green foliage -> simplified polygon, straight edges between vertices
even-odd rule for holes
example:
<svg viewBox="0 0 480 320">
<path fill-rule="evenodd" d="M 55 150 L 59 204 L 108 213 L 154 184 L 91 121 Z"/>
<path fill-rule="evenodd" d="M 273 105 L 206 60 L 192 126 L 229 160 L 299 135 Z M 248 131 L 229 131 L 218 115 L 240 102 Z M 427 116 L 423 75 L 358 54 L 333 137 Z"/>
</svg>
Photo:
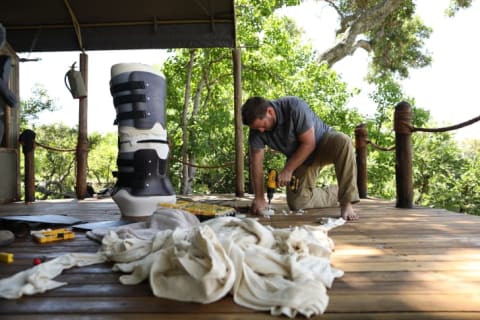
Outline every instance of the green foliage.
<svg viewBox="0 0 480 320">
<path fill-rule="evenodd" d="M 32 89 L 32 96 L 26 101 L 21 101 L 21 107 L 22 111 L 20 114 L 20 125 L 19 123 L 20 132 L 28 128 L 28 124 L 32 124 L 39 119 L 39 114 L 45 111 L 52 112 L 58 110 L 58 107 L 55 100 L 49 96 L 47 91 L 42 85 L 38 84 Z"/>
<path fill-rule="evenodd" d="M 115 184 L 115 180 L 112 174 L 112 172 L 117 170 L 117 166 L 116 162 L 118 150 L 117 142 L 119 136 L 115 133 L 108 133 L 104 135 L 98 133 L 94 133 L 89 136 L 88 172 L 88 178 L 92 185 L 95 191 L 98 191 L 105 188 L 111 187 Z"/>
<path fill-rule="evenodd" d="M 391 148 L 395 143 L 393 129 L 393 123 L 394 105 L 400 101 L 403 97 L 402 91 L 399 85 L 392 78 L 388 73 L 375 79 L 376 90 L 369 96 L 377 105 L 373 119 L 366 122 L 369 140 L 375 144 L 384 148 Z M 370 195 L 386 199 L 390 199 L 394 198 L 396 193 L 395 186 L 395 153 L 391 151 L 380 151 L 372 147 L 370 147 L 368 157 L 368 193 Z"/>
<path fill-rule="evenodd" d="M 56 123 L 49 125 L 40 125 L 35 128 L 36 138 L 38 145 L 35 151 L 36 189 L 36 199 L 51 199 L 75 197 L 75 189 L 76 177 L 75 166 L 76 164 L 75 151 L 78 135 L 77 129 L 69 127 L 63 124 Z M 87 178 L 89 182 L 96 191 L 113 186 L 115 182 L 111 171 L 116 171 L 117 143 L 117 135 L 113 133 L 107 133 L 105 136 L 98 133 L 93 133 L 89 138 L 88 170 L 87 174 Z"/>
<path fill-rule="evenodd" d="M 195 165 L 206 166 L 220 166 L 234 160 L 234 145 L 225 141 L 233 141 L 233 111 L 231 107 L 233 93 L 231 67 L 231 53 L 229 49 L 210 49 L 196 50 L 194 63 L 192 87 L 192 95 L 188 101 L 188 140 L 187 151 L 195 161 Z M 175 55 L 164 64 L 164 73 L 168 82 L 168 93 L 167 124 L 169 131 L 169 137 L 173 147 L 171 151 L 173 156 L 170 166 L 172 182 L 178 191 L 180 187 L 180 179 L 182 170 L 181 151 L 183 133 L 181 127 L 184 103 L 186 76 L 186 67 L 189 61 L 191 50 L 177 50 Z M 230 168 L 217 168 L 215 173 L 211 173 L 206 169 L 198 168 L 194 178 L 194 192 L 205 191 L 207 186 L 216 185 L 225 180 L 219 176 L 230 178 L 234 169 Z M 234 185 L 234 179 L 226 179 L 227 183 L 215 188 L 224 192 Z M 192 111 L 195 103 L 198 110 Z"/>
<path fill-rule="evenodd" d="M 459 196 L 457 200 L 461 200 L 453 206 L 449 208 L 455 211 L 478 215 L 480 215 L 480 184 L 479 180 L 480 174 L 480 153 L 477 148 L 477 154 L 472 157 L 467 157 L 463 167 L 463 171 L 455 187 L 455 191 Z"/>
<path fill-rule="evenodd" d="M 408 78 L 410 68 L 419 68 L 427 66 L 431 63 L 431 56 L 424 48 L 425 40 L 428 39 L 432 31 L 429 27 L 425 26 L 422 21 L 418 17 L 414 16 L 415 6 L 411 0 L 405 2 L 401 9 L 397 11 L 389 17 L 381 27 L 373 30 L 369 33 L 373 49 L 373 58 L 370 77 L 371 80 L 380 75 L 387 73 L 395 74 L 402 78 Z"/>
<path fill-rule="evenodd" d="M 414 151 L 414 184 L 416 199 L 414 201 L 420 205 L 429 206 L 435 206 L 458 212 L 466 212 L 476 214 L 480 214 L 480 199 L 478 191 L 480 191 L 480 184 L 478 180 L 479 175 L 478 163 L 479 165 L 479 153 L 469 155 L 463 154 L 449 133 L 436 133 L 432 134 L 422 133 L 415 134 Z"/>
<path fill-rule="evenodd" d="M 37 196 L 41 199 L 48 199 L 63 198 L 74 194 L 75 178 L 75 152 L 60 152 L 49 150 L 43 147 L 37 147 L 35 151 L 35 162 L 37 190 Z M 69 127 L 63 124 L 54 124 L 52 125 L 41 125 L 36 128 L 36 139 L 40 144 L 59 149 L 75 149 L 77 137 L 77 130 Z"/>
<path fill-rule="evenodd" d="M 453 17 L 456 13 L 462 9 L 470 7 L 472 4 L 473 0 L 451 0 L 450 3 L 450 4 L 446 11 L 447 16 Z"/>
</svg>

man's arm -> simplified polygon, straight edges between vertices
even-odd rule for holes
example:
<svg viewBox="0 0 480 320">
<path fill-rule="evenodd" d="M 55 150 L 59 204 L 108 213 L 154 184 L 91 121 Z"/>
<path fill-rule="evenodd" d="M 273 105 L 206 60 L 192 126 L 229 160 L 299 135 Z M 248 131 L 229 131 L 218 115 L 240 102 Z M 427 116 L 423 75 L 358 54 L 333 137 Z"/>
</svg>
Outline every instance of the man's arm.
<svg viewBox="0 0 480 320">
<path fill-rule="evenodd" d="M 261 214 L 265 208 L 266 204 L 264 193 L 264 180 L 263 167 L 264 153 L 264 149 L 258 149 L 250 148 L 250 157 L 252 168 L 252 175 L 254 190 L 255 199 L 253 201 L 252 205 L 252 209 L 253 213 Z"/>
<path fill-rule="evenodd" d="M 295 152 L 290 158 L 283 169 L 278 176 L 278 182 L 280 186 L 285 186 L 289 184 L 293 173 L 295 169 L 299 167 L 316 148 L 315 131 L 313 127 L 298 136 L 299 146 Z"/>
</svg>

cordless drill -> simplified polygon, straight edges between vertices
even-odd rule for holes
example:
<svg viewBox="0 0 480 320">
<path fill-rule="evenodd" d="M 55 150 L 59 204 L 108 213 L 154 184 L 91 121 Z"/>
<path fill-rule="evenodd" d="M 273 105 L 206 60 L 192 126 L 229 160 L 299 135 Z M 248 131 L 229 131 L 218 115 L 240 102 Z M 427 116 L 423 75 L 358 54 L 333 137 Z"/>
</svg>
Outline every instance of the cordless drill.
<svg viewBox="0 0 480 320">
<path fill-rule="evenodd" d="M 274 169 L 269 169 L 267 179 L 267 191 L 268 205 L 268 209 L 271 210 L 271 201 L 273 197 L 275 190 L 279 187 L 277 178 L 277 171 Z M 289 186 L 290 190 L 294 192 L 297 190 L 298 184 L 298 179 L 294 176 L 292 176 Z"/>
<path fill-rule="evenodd" d="M 277 177 L 277 171 L 274 169 L 269 169 L 267 179 L 267 190 L 268 206 L 268 210 L 271 210 L 271 201 L 273 197 L 276 188 L 278 188 Z"/>
</svg>

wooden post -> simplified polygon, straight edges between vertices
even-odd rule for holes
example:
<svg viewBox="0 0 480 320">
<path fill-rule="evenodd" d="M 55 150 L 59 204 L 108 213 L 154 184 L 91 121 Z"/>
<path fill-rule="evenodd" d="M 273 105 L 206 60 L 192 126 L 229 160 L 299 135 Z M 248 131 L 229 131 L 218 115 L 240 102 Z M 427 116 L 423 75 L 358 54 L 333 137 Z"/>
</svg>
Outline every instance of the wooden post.
<svg viewBox="0 0 480 320">
<path fill-rule="evenodd" d="M 24 155 L 24 183 L 25 199 L 25 203 L 35 202 L 35 163 L 34 159 L 35 149 L 35 139 L 36 135 L 34 131 L 27 129 L 21 133 L 19 137 L 19 141 L 22 146 L 22 151 Z"/>
<path fill-rule="evenodd" d="M 253 169 L 251 161 L 250 161 L 252 157 L 251 156 L 251 152 L 252 152 L 250 147 L 248 144 L 248 178 L 249 176 L 248 183 L 248 193 L 250 194 L 254 194 L 254 189 L 255 191 L 253 180 L 252 178 L 253 174 Z"/>
<path fill-rule="evenodd" d="M 411 139 L 412 129 L 412 118 L 413 118 L 410 104 L 404 101 L 402 101 L 395 106 L 394 121 L 396 155 L 395 170 L 396 168 L 396 184 L 397 198 L 396 207 L 401 208 L 413 208 L 413 185 L 412 162 L 412 143 Z"/>
<path fill-rule="evenodd" d="M 357 169 L 357 185 L 360 199 L 367 199 L 367 183 L 368 179 L 367 168 L 367 148 L 368 134 L 367 129 L 365 124 L 361 124 L 356 127 L 354 132 L 355 134 L 356 161 Z"/>
<path fill-rule="evenodd" d="M 241 84 L 241 52 L 239 48 L 235 48 L 233 51 L 233 61 L 234 83 L 234 110 L 235 132 L 235 164 L 236 186 L 236 196 L 240 197 L 244 195 L 244 164 L 243 141 L 243 126 L 241 112 L 242 99 Z"/>
<path fill-rule="evenodd" d="M 88 151 L 88 128 L 87 124 L 88 114 L 88 97 L 81 97 L 79 100 L 79 114 L 78 137 L 76 155 L 77 170 L 76 171 L 76 191 L 77 199 L 83 199 L 88 196 L 87 189 L 87 185 Z M 80 71 L 86 86 L 88 89 L 88 55 L 84 53 L 80 53 Z"/>
</svg>

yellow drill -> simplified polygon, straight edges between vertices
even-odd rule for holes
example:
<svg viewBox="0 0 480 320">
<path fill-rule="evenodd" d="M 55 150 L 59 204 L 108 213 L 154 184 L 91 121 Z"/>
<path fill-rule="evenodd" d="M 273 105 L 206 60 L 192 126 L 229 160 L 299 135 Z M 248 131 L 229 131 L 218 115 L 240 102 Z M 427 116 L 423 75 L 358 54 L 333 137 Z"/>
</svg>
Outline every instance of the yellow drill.
<svg viewBox="0 0 480 320">
<path fill-rule="evenodd" d="M 273 197 L 275 191 L 278 187 L 277 172 L 275 169 L 269 169 L 267 179 L 267 191 L 268 205 L 268 209 L 271 210 L 271 201 Z M 295 192 L 297 190 L 298 184 L 298 179 L 294 176 L 292 176 L 289 186 L 290 190 Z"/>
<path fill-rule="evenodd" d="M 276 188 L 278 188 L 277 177 L 277 171 L 274 169 L 269 169 L 267 179 L 267 189 L 268 207 L 269 211 L 271 208 L 271 201 L 273 197 Z"/>
</svg>

